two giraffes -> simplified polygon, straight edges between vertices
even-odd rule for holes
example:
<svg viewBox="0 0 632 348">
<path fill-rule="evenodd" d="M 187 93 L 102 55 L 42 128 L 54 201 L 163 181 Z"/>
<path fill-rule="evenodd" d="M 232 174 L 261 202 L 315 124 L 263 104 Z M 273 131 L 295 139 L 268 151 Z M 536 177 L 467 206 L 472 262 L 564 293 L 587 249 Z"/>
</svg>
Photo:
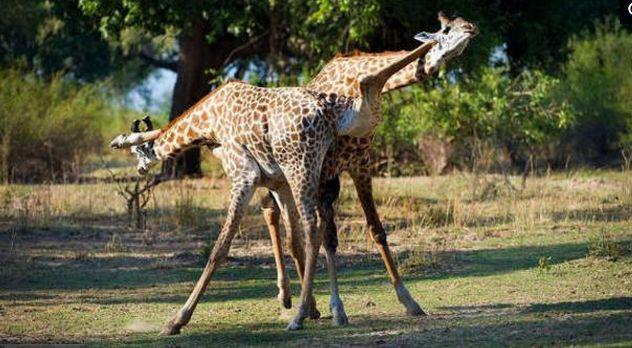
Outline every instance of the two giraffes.
<svg viewBox="0 0 632 348">
<path fill-rule="evenodd" d="M 189 147 L 208 145 L 221 161 L 224 170 L 231 181 L 230 201 L 226 219 L 203 272 L 184 306 L 163 328 L 162 334 L 177 334 L 189 321 L 215 270 L 225 260 L 245 209 L 257 187 L 266 187 L 270 192 L 262 202 L 264 216 L 270 233 L 278 275 L 279 298 L 286 309 L 291 306 L 289 284 L 283 259 L 279 222 L 282 216 L 286 231 L 287 246 L 294 261 L 302 285 L 298 310 L 288 325 L 288 331 L 302 328 L 304 319 L 320 317 L 312 292 L 316 260 L 321 243 L 325 246 L 330 285 L 330 308 L 335 325 L 346 325 L 347 318 L 338 290 L 336 268 L 337 233 L 333 205 L 339 194 L 339 175 L 346 170 L 351 175 L 367 220 L 369 233 L 376 243 L 399 299 L 409 315 L 424 315 L 423 311 L 405 287 L 397 271 L 373 199 L 369 171 L 371 143 L 375 129 L 381 120 L 381 94 L 424 80 L 452 58 L 461 54 L 473 36 L 478 34 L 477 27 L 461 18 L 450 19 L 440 12 L 441 29 L 435 33 L 420 33 L 415 38 L 423 43 L 416 50 L 373 54 L 362 53 L 336 57 L 305 87 L 262 88 L 235 81 L 228 82 L 220 86 L 162 129 L 154 129 L 147 120 L 147 131 L 140 132 L 136 121 L 131 135 L 120 134 L 109 144 L 114 148 L 130 148 L 138 160 L 137 171 L 143 175 L 156 163 L 175 156 Z"/>
</svg>

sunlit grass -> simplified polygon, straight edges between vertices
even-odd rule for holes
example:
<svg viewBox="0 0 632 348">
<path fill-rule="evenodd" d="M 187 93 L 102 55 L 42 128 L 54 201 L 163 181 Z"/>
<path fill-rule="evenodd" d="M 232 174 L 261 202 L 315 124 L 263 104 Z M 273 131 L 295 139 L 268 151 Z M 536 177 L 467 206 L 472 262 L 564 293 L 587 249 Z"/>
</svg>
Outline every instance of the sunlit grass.
<svg viewBox="0 0 632 348">
<path fill-rule="evenodd" d="M 438 177 L 375 179 L 376 200 L 396 257 L 411 293 L 430 315 L 426 318 L 406 318 L 389 282 L 375 248 L 366 233 L 363 215 L 350 181 L 345 178 L 339 206 L 340 256 L 340 288 L 350 322 L 346 328 L 332 327 L 329 318 L 307 322 L 305 331 L 288 333 L 276 297 L 276 274 L 264 223 L 255 197 L 231 251 L 231 259 L 217 274 L 189 324 L 178 337 L 162 338 L 156 335 L 163 323 L 183 304 L 203 266 L 202 255 L 222 224 L 228 193 L 227 182 L 218 178 L 165 183 L 158 186 L 148 207 L 148 225 L 155 238 L 147 239 L 145 231 L 128 230 L 124 199 L 117 197 L 115 184 L 0 186 L 0 342 L 27 343 L 74 342 L 169 346 L 220 345 L 382 345 L 478 346 L 483 345 L 627 345 L 631 343 L 632 309 L 632 176 L 629 172 L 601 171 L 554 174 L 548 177 L 529 178 L 523 190 L 520 177 L 453 175 Z M 328 281 L 321 260 L 315 290 L 321 313 L 328 316 Z M 291 269 L 294 305 L 299 290 L 295 274 Z"/>
</svg>

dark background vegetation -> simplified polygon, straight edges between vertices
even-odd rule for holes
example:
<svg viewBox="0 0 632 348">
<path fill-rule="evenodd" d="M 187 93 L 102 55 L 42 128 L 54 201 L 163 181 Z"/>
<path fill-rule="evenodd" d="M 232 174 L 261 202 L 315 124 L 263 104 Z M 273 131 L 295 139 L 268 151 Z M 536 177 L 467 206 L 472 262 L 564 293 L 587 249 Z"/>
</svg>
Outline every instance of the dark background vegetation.
<svg viewBox="0 0 632 348">
<path fill-rule="evenodd" d="M 388 95 L 384 104 L 385 119 L 376 137 L 376 173 L 393 175 L 440 173 L 450 170 L 518 172 L 547 170 L 572 166 L 629 166 L 632 146 L 632 33 L 617 20 L 618 3 L 614 0 L 561 1 L 479 0 L 466 1 L 436 0 L 423 1 L 346 0 L 230 1 L 6 0 L 0 15 L 0 178 L 3 182 L 72 179 L 77 178 L 91 161 L 104 152 L 108 137 L 127 129 L 129 118 L 141 116 L 128 100 L 129 92 L 142 84 L 155 69 L 167 69 L 177 73 L 172 99 L 163 109 L 163 120 L 177 116 L 225 79 L 233 77 L 268 86 L 304 84 L 333 54 L 357 49 L 371 51 L 409 49 L 415 46 L 412 36 L 420 30 L 437 30 L 436 12 L 441 9 L 477 23 L 481 33 L 463 55 L 428 82 Z M 202 176 L 199 150 L 193 150 L 162 169 L 176 176 Z"/>
</svg>

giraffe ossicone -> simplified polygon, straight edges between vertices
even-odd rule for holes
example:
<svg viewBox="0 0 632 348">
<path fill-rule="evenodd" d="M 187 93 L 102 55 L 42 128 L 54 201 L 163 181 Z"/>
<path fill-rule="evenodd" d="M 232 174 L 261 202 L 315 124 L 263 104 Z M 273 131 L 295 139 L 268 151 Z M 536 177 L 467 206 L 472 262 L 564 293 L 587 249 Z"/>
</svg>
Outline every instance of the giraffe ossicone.
<svg viewBox="0 0 632 348">
<path fill-rule="evenodd" d="M 436 33 L 419 32 L 414 38 L 422 43 L 432 41 L 438 43 L 424 56 L 424 71 L 426 75 L 430 75 L 447 62 L 457 56 L 461 55 L 471 39 L 479 33 L 478 27 L 460 17 L 450 20 L 443 11 L 438 12 L 438 19 L 441 24 L 441 29 Z"/>
</svg>

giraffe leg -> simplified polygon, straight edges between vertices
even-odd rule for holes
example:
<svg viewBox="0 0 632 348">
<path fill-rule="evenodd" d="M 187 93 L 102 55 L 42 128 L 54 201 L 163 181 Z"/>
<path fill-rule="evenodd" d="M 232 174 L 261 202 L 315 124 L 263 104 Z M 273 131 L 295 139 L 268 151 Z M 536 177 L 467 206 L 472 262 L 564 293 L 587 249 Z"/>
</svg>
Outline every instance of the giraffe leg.
<svg viewBox="0 0 632 348">
<path fill-rule="evenodd" d="M 240 161 L 237 168 L 232 167 L 233 170 L 227 171 L 232 178 L 231 197 L 226 220 L 212 250 L 206 265 L 201 275 L 187 301 L 184 305 L 174 317 L 166 323 L 161 333 L 163 335 L 172 335 L 179 334 L 182 327 L 186 325 L 189 321 L 197 304 L 202 296 L 219 264 L 225 260 L 228 254 L 232 240 L 237 231 L 246 206 L 247 206 L 255 191 L 260 174 L 258 166 L 245 154 L 241 158 L 233 159 L 235 161 Z M 238 157 L 239 153 L 235 153 L 234 157 Z M 228 168 L 225 164 L 223 168 Z M 238 175 L 230 175 L 238 173 Z"/>
<path fill-rule="evenodd" d="M 279 289 L 278 298 L 284 308 L 291 308 L 291 294 L 289 285 L 290 283 L 287 274 L 283 257 L 283 253 L 279 226 L 280 214 L 280 209 L 271 193 L 267 194 L 261 201 L 264 218 L 266 222 L 270 236 L 277 270 L 277 285 Z"/>
<path fill-rule="evenodd" d="M 296 316 L 289 323 L 287 329 L 292 331 L 302 329 L 304 319 L 309 316 L 310 309 L 313 303 L 313 296 L 312 292 L 317 254 L 321 243 L 319 229 L 317 223 L 317 202 L 318 198 L 317 185 L 317 176 L 312 174 L 313 178 L 288 178 L 292 192 L 302 224 L 305 237 L 305 248 L 306 254 L 304 272 L 300 297 L 300 302 Z"/>
<path fill-rule="evenodd" d="M 324 236 L 324 243 L 326 251 L 327 266 L 330 283 L 330 311 L 332 315 L 333 324 L 337 326 L 343 326 L 348 324 L 348 319 L 344 309 L 344 306 L 339 294 L 336 269 L 336 252 L 338 244 L 337 233 L 337 228 L 335 222 L 335 213 L 333 204 L 338 197 L 340 189 L 339 177 L 326 182 L 322 185 L 321 200 L 319 207 L 319 220 L 321 232 Z"/>
<path fill-rule="evenodd" d="M 303 230 L 300 224 L 299 217 L 295 202 L 289 187 L 285 186 L 277 190 L 272 192 L 273 197 L 280 208 L 286 230 L 286 247 L 294 261 L 296 270 L 301 284 L 303 283 L 305 266 L 305 251 L 303 237 Z M 312 319 L 318 319 L 321 315 L 317 308 L 315 299 L 312 295 L 310 299 L 309 317 Z"/>
<path fill-rule="evenodd" d="M 372 195 L 372 183 L 371 176 L 367 173 L 357 173 L 350 173 L 355 185 L 358 195 L 360 201 L 366 217 L 369 231 L 371 237 L 377 246 L 397 295 L 399 301 L 405 306 L 407 314 L 413 316 L 425 316 L 426 314 L 410 294 L 401 279 L 394 262 L 387 242 L 386 234 L 378 215 Z"/>
</svg>

